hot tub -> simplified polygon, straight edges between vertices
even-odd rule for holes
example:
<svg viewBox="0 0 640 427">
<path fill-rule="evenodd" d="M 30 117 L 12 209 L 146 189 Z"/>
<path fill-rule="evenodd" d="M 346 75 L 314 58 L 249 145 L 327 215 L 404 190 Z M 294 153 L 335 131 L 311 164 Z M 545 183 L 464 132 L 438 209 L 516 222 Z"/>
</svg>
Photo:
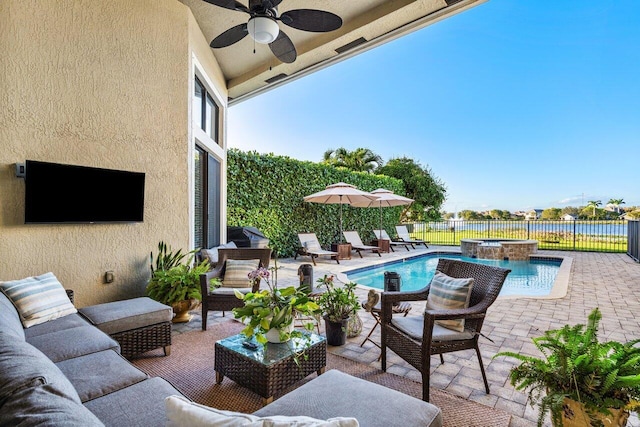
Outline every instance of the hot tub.
<svg viewBox="0 0 640 427">
<path fill-rule="evenodd" d="M 462 256 L 465 257 L 485 259 L 516 260 L 528 260 L 530 255 L 537 252 L 538 244 L 537 240 L 499 239 L 461 239 L 460 247 Z"/>
</svg>

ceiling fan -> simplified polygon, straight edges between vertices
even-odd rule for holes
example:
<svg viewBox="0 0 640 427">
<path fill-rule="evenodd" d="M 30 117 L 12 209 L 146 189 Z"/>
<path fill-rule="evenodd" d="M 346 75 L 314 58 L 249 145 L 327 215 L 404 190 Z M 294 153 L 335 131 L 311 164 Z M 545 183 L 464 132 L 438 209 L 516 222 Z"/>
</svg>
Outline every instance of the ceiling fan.
<svg viewBox="0 0 640 427">
<path fill-rule="evenodd" d="M 209 3 L 223 8 L 247 13 L 250 17 L 248 22 L 230 28 L 213 39 L 209 45 L 213 48 L 221 48 L 229 46 L 241 40 L 248 34 L 259 44 L 268 44 L 273 54 L 281 61 L 285 63 L 293 63 L 297 57 L 296 49 L 289 37 L 279 28 L 278 21 L 295 29 L 312 32 L 327 32 L 339 29 L 342 25 L 342 18 L 330 12 L 312 9 L 302 9 L 290 10 L 279 15 L 277 7 L 283 0 L 249 0 L 249 7 L 235 0 L 203 0 Z"/>
</svg>

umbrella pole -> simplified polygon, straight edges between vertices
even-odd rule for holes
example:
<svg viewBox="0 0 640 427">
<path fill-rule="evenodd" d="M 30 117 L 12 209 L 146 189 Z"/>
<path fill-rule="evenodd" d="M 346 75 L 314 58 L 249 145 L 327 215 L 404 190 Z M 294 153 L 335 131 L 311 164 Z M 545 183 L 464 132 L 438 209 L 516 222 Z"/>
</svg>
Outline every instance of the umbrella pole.
<svg viewBox="0 0 640 427">
<path fill-rule="evenodd" d="M 380 220 L 380 237 L 382 237 L 383 222 L 382 209 L 381 202 L 379 202 Z"/>
<path fill-rule="evenodd" d="M 343 228 L 342 211 L 343 208 L 342 203 L 342 195 L 340 195 L 340 233 L 338 239 L 338 243 L 342 243 Z"/>
</svg>

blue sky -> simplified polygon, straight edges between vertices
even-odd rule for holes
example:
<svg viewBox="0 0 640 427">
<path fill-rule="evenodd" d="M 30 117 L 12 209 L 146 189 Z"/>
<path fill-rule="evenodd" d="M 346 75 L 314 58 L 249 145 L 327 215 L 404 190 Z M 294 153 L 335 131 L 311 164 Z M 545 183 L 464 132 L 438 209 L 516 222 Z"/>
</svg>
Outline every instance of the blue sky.
<svg viewBox="0 0 640 427">
<path fill-rule="evenodd" d="M 447 189 L 446 211 L 501 209 L 513 211 L 534 208 L 577 206 L 597 199 L 605 203 L 612 198 L 623 198 L 626 206 L 640 205 L 638 185 L 640 154 L 640 0 L 595 1 L 563 0 L 493 0 L 382 46 L 229 108 L 228 146 L 300 159 L 320 162 L 325 149 L 367 147 L 386 159 L 410 156 L 444 182 Z"/>
</svg>

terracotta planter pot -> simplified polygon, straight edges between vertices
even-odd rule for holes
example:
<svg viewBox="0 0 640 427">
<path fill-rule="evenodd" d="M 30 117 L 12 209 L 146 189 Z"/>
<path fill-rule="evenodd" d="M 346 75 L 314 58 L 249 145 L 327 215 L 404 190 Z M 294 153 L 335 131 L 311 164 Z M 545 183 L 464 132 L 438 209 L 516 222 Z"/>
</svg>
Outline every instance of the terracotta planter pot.
<svg viewBox="0 0 640 427">
<path fill-rule="evenodd" d="M 590 420 L 582 404 L 571 399 L 565 399 L 563 409 L 562 419 L 564 427 L 590 427 Z M 601 420 L 603 427 L 622 427 L 626 426 L 629 415 L 629 412 L 622 409 L 610 409 L 612 415 L 600 414 L 596 414 L 596 419 Z"/>
<path fill-rule="evenodd" d="M 188 312 L 194 309 L 198 306 L 199 302 L 197 299 L 190 299 L 177 302 L 172 304 L 173 311 L 175 315 L 172 320 L 173 323 L 185 323 L 190 321 L 193 316 Z"/>
</svg>

